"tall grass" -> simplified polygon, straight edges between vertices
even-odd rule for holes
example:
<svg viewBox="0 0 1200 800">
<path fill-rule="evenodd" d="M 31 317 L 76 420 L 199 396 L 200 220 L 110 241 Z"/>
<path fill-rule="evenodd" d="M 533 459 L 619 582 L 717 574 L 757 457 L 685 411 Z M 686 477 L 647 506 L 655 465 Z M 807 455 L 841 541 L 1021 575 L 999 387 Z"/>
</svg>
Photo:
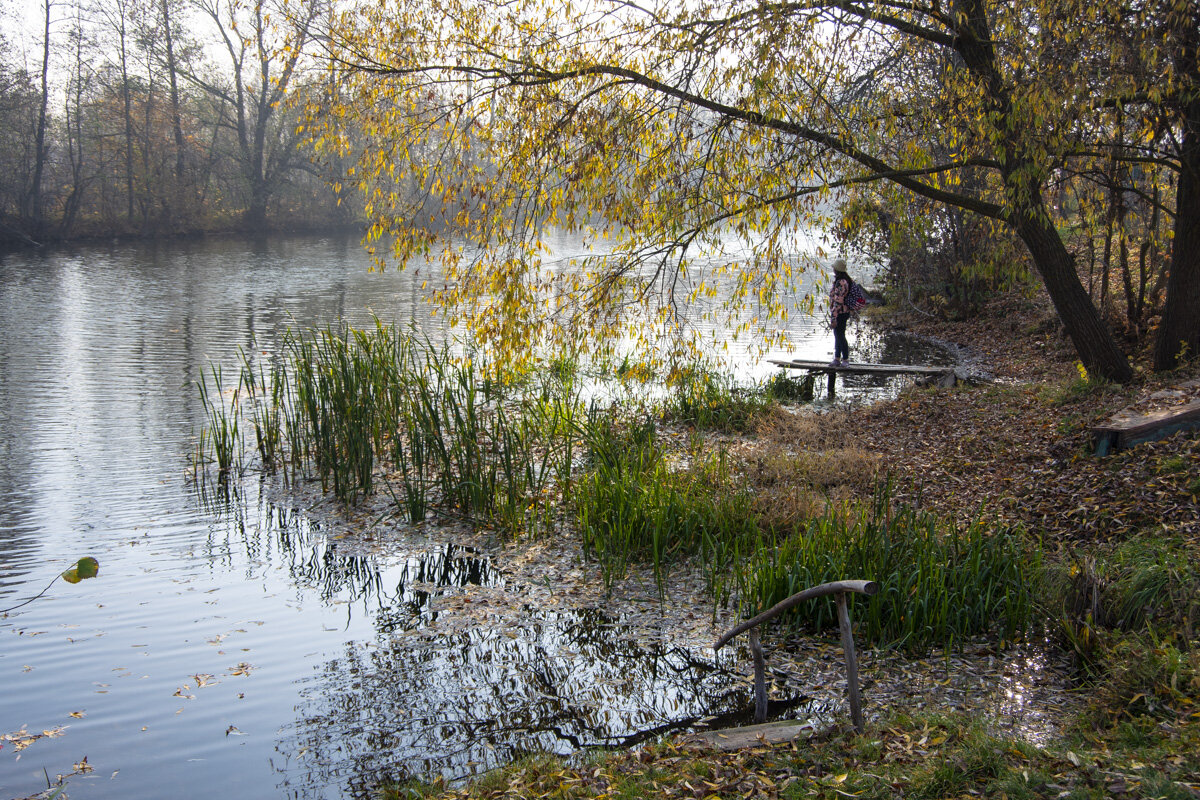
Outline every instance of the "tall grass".
<svg viewBox="0 0 1200 800">
<path fill-rule="evenodd" d="M 281 363 L 273 363 L 268 374 L 261 363 L 253 364 L 243 350 L 238 353 L 242 364 L 239 381 L 239 391 L 244 391 L 248 400 L 250 418 L 254 431 L 257 448 L 262 465 L 269 470 L 275 469 L 282 462 L 283 450 L 284 422 L 286 418 L 289 390 L 287 374 Z"/>
<path fill-rule="evenodd" d="M 239 425 L 240 412 L 238 403 L 239 393 L 237 388 L 230 393 L 228 401 L 221 388 L 223 384 L 223 371 L 218 364 L 210 364 L 208 374 L 196 382 L 202 403 L 206 411 L 206 423 L 197 442 L 194 458 L 194 465 L 198 473 L 205 465 L 216 464 L 218 479 L 224 482 L 233 472 L 240 472 L 242 468 L 242 440 Z"/>
<path fill-rule="evenodd" d="M 745 498 L 729 489 L 732 479 L 726 459 L 720 454 L 678 470 L 669 467 L 658 444 L 654 424 L 648 420 L 621 428 L 609 414 L 593 414 L 587 426 L 590 470 L 579 480 L 576 497 L 576 511 L 586 553 L 598 562 L 607 588 L 625 574 L 632 563 L 651 563 L 660 593 L 664 591 L 664 579 L 668 563 L 707 552 L 711 585 L 716 575 L 716 564 L 710 555 L 718 551 L 717 542 L 749 535 L 755 527 L 745 512 Z"/>
<path fill-rule="evenodd" d="M 782 535 L 759 526 L 745 486 L 731 474 L 719 455 L 678 470 L 669 468 L 656 444 L 652 427 L 634 425 L 621 434 L 599 425 L 593 428 L 590 472 L 579 481 L 577 512 L 587 553 L 598 561 L 608 588 L 634 563 L 651 564 L 661 591 L 666 564 L 685 556 L 698 556 L 708 577 L 709 589 L 719 603 L 736 597 L 751 613 L 766 608 L 804 589 L 838 579 L 869 579 L 880 583 L 881 591 L 875 598 L 858 598 L 854 616 L 860 635 L 869 641 L 920 650 L 994 630 L 1011 638 L 1029 627 L 1042 574 L 1040 549 L 1014 533 L 989 531 L 981 521 L 962 528 L 906 506 L 894 509 L 886 483 L 871 504 L 834 508 Z M 836 626 L 836 609 L 831 599 L 800 606 L 785 621 L 795 627 L 813 631 Z"/>
<path fill-rule="evenodd" d="M 365 347 L 347 327 L 329 328 L 307 336 L 289 332 L 284 341 L 295 389 L 294 401 L 299 412 L 294 419 L 301 427 L 290 437 L 301 448 L 291 456 L 301 462 L 312 462 L 324 488 L 347 503 L 372 493 L 375 463 L 376 418 L 374 383 L 379 377 L 373 373 L 374 362 L 370 346 Z"/>
<path fill-rule="evenodd" d="M 204 448 L 226 454 L 235 450 L 239 420 L 246 416 L 254 427 L 260 460 L 268 468 L 282 462 L 317 475 L 323 488 L 348 504 L 376 491 L 377 477 L 387 474 L 387 489 L 410 520 L 420 521 L 433 512 L 489 519 L 505 530 L 530 533 L 546 527 L 552 517 L 552 501 L 569 492 L 580 415 L 578 397 L 570 370 L 559 364 L 552 379 L 533 386 L 498 381 L 484 362 L 465 357 L 377 321 L 373 329 L 357 330 L 344 326 L 284 334 L 281 360 L 268 371 L 243 357 L 239 392 L 252 400 L 240 406 L 217 403 L 207 380 L 199 387 L 210 418 L 201 442 Z M 211 381 L 219 388 L 221 375 L 214 369 Z"/>
<path fill-rule="evenodd" d="M 744 565 L 739 578 L 742 600 L 755 608 L 766 608 L 806 587 L 853 577 L 878 581 L 881 591 L 872 598 L 855 597 L 854 622 L 865 639 L 916 650 L 937 646 L 950 646 L 958 639 L 993 631 L 1010 639 L 1030 627 L 1043 574 L 1041 549 L 1013 531 L 992 531 L 979 519 L 963 528 L 908 506 L 894 508 L 886 483 L 879 488 L 873 506 L 833 509 L 771 546 L 759 541 L 733 559 Z M 836 609 L 831 599 L 798 606 L 789 620 L 796 627 L 814 631 L 836 626 Z"/>
</svg>

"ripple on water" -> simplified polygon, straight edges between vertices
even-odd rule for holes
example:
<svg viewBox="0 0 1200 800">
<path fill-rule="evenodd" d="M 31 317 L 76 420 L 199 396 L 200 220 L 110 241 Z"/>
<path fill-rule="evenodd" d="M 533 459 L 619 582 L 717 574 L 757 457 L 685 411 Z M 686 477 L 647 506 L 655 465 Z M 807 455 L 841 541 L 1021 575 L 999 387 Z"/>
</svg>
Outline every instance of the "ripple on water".
<svg viewBox="0 0 1200 800">
<path fill-rule="evenodd" d="M 257 242 L 222 240 L 50 250 L 0 261 L 0 604 L 29 598 L 83 554 L 100 560 L 100 577 L 74 586 L 58 582 L 46 596 L 0 622 L 0 717 L 7 729 L 65 730 L 64 735 L 37 740 L 16 759 L 10 747 L 0 752 L 0 785 L 12 795 L 32 793 L 86 755 L 95 772 L 70 778 L 72 798 L 157 798 L 181 785 L 199 797 L 331 797 L 360 794 L 381 778 L 427 772 L 459 777 L 534 747 L 565 752 L 586 743 L 616 743 L 665 725 L 748 706 L 743 664 L 702 657 L 709 638 L 650 633 L 613 613 L 571 607 L 527 575 L 517 576 L 487 554 L 415 536 L 385 553 L 347 547 L 317 516 L 264 500 L 251 479 L 227 503 L 192 490 L 184 477 L 204 414 L 194 383 L 219 366 L 227 382 L 236 380 L 239 348 L 253 359 L 273 357 L 285 326 L 315 327 L 341 320 L 367 326 L 374 315 L 439 337 L 441 325 L 420 308 L 420 280 L 411 273 L 368 274 L 368 259 L 356 243 L 322 238 Z M 828 354 L 828 334 L 799 314 L 790 323 L 798 345 Z M 856 353 L 899 354 L 863 329 L 855 334 Z M 764 377 L 763 362 L 741 349 L 734 364 L 743 377 Z M 882 391 L 867 382 L 845 393 Z"/>
</svg>

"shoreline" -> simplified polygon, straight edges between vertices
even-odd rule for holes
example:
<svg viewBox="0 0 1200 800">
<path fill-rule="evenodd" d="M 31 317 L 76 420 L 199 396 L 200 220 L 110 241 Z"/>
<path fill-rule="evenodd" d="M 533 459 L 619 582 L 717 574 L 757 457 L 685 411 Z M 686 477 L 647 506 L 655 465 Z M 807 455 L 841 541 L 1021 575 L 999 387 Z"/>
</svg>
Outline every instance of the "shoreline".
<svg viewBox="0 0 1200 800">
<path fill-rule="evenodd" d="M 1038 524 L 1018 513 L 1030 494 L 1008 476 L 997 481 L 997 469 L 1016 472 L 1029 465 L 1044 479 L 1053 470 L 1076 468 L 1091 474 L 1098 464 L 1072 455 L 1088 417 L 1143 390 L 1145 386 L 1081 390 L 1077 397 L 1062 387 L 1074 369 L 1069 359 L 1047 355 L 1063 351 L 1051 328 L 1024 346 L 1007 348 L 1019 357 L 993 367 L 986 349 L 952 325 L 907 327 L 902 318 L 887 320 L 907 333 L 949 347 L 978 367 L 995 369 L 996 383 L 952 389 L 904 389 L 898 397 L 861 406 L 824 410 L 842 430 L 841 440 L 825 431 L 809 443 L 817 450 L 857 447 L 879 459 L 877 474 L 897 475 L 899 502 L 917 501 L 955 520 L 978 515 L 992 494 L 980 491 L 980 480 L 1010 500 L 990 507 L 993 525 Z M 320 516 L 337 548 L 386 556 L 396 548 L 449 543 L 473 548 L 514 584 L 504 593 L 468 589 L 443 591 L 438 600 L 439 630 L 458 631 L 481 625 L 521 625 L 548 608 L 597 609 L 628 625 L 635 640 L 671 642 L 707 660 L 732 666 L 750 682 L 753 667 L 743 645 L 716 661 L 710 643 L 737 618 L 733 608 L 718 609 L 715 621 L 694 562 L 678 565 L 668 573 L 666 604 L 659 600 L 652 574 L 636 568 L 607 595 L 595 564 L 585 561 L 575 526 L 560 515 L 558 532 L 530 540 L 506 541 L 494 531 L 465 523 L 392 525 L 378 508 L 346 511 L 310 483 L 302 511 Z M 1047 640 L 1006 643 L 984 636 L 956 644 L 950 652 L 917 657 L 887 648 L 860 648 L 865 710 L 872 724 L 899 714 L 946 713 L 987 722 L 987 729 L 1040 748 L 1052 744 L 1088 705 L 1089 697 L 1077 691 L 1071 655 Z M 846 719 L 838 645 L 832 636 L 789 637 L 773 634 L 766 637 L 774 699 L 806 694 L 821 708 L 813 720 L 838 725 Z M 754 443 L 781 445 L 770 430 L 741 435 L 705 434 L 713 442 L 736 443 L 734 455 L 747 462 Z M 1031 450 L 1022 460 L 981 433 L 1002 429 Z M 832 501 L 864 500 L 864 486 L 843 490 L 833 485 L 823 487 Z M 1085 420 L 1062 431 L 1052 422 L 1065 408 Z M 1067 546 L 1071 539 L 1052 529 L 1042 531 L 1052 546 Z M 377 494 L 371 503 L 387 505 L 386 494 Z M 1144 451 L 1125 457 L 1132 462 L 1146 458 Z M 931 481 L 942 483 L 942 491 L 931 491 Z M 673 434 L 681 441 L 689 435 L 683 429 Z M 1006 328 L 1015 333 L 1011 320 L 1002 318 Z M 992 347 L 1006 347 L 997 337 Z"/>
</svg>

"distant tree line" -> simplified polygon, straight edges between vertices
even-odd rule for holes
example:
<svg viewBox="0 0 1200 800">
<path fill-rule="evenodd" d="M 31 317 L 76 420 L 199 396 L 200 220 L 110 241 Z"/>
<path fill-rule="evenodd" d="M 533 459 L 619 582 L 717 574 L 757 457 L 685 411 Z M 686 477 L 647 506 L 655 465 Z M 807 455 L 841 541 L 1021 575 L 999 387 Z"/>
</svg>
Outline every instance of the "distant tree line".
<svg viewBox="0 0 1200 800">
<path fill-rule="evenodd" d="M 322 74 L 309 52 L 317 28 L 330 9 L 320 1 L 286 9 L 261 0 L 42 0 L 35 32 L 0 38 L 0 241 L 15 243 L 101 235 L 173 235 L 212 230 L 347 226 L 357 221 L 356 203 L 335 189 L 346 168 L 335 160 L 317 160 L 303 146 L 294 103 L 323 90 Z"/>
</svg>

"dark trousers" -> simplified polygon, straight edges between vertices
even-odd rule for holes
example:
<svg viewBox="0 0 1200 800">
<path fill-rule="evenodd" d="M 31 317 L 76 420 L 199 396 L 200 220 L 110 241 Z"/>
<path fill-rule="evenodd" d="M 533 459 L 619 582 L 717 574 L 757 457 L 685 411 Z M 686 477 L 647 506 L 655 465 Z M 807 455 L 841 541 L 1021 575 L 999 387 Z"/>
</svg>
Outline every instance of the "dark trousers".
<svg viewBox="0 0 1200 800">
<path fill-rule="evenodd" d="M 850 315 L 846 313 L 836 315 L 834 328 L 835 348 L 834 359 L 849 359 L 849 348 L 848 341 L 846 337 L 846 326 Z"/>
</svg>

